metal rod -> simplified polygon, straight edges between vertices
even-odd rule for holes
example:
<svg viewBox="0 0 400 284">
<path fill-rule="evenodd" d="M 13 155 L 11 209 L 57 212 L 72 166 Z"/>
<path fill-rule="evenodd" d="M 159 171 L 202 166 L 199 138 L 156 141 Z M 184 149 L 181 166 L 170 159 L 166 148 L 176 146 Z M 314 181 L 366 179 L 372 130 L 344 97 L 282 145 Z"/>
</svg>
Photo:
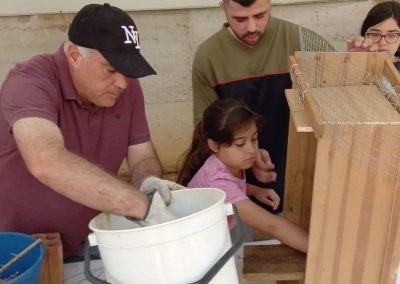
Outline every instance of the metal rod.
<svg viewBox="0 0 400 284">
<path fill-rule="evenodd" d="M 0 268 L 0 274 L 4 272 L 6 269 L 20 258 L 30 251 L 32 249 L 41 242 L 41 239 L 38 239 L 35 241 L 19 253 L 17 254 L 9 261 Z"/>
</svg>

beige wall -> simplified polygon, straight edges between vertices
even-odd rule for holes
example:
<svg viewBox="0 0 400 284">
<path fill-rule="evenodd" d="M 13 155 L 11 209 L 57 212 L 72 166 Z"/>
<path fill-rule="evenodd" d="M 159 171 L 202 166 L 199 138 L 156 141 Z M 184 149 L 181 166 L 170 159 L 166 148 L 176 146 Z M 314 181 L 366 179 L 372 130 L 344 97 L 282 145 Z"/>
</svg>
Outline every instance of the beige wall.
<svg viewBox="0 0 400 284">
<path fill-rule="evenodd" d="M 198 44 L 221 27 L 224 18 L 222 12 L 216 7 L 206 9 L 168 10 L 158 11 L 130 12 L 138 26 L 141 38 L 142 53 L 158 72 L 158 76 L 152 76 L 141 79 L 146 101 L 146 108 L 153 139 L 163 164 L 165 172 L 174 172 L 177 158 L 190 144 L 192 129 L 191 64 L 194 51 Z M 9 68 L 18 61 L 26 59 L 35 54 L 54 51 L 66 37 L 66 32 L 73 15 L 69 14 L 57 14 L 55 15 L 41 15 L 10 17 L 0 17 L 0 81 L 4 78 Z M 347 37 L 358 33 L 363 18 L 375 0 L 314 4 L 306 4 L 273 6 L 272 15 L 286 19 L 312 29 L 324 36 L 336 47 L 340 50 L 346 49 L 344 41 Z"/>
</svg>

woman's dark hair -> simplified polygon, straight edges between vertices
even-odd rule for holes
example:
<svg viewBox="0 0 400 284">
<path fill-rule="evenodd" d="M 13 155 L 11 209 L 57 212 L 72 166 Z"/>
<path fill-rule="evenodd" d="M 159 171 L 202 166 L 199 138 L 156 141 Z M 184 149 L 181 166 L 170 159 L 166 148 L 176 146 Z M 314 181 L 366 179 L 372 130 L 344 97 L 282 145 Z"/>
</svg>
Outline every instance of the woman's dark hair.
<svg viewBox="0 0 400 284">
<path fill-rule="evenodd" d="M 181 170 L 179 172 L 177 182 L 186 186 L 195 174 L 201 167 L 209 156 L 213 153 L 208 144 L 208 138 L 219 144 L 231 145 L 233 141 L 235 133 L 239 130 L 244 129 L 252 122 L 256 123 L 258 130 L 260 126 L 261 120 L 259 115 L 254 112 L 242 101 L 234 99 L 225 99 L 223 100 L 217 100 L 207 107 L 203 114 L 202 120 L 197 124 L 193 133 L 192 142 L 191 146 L 184 154 Z"/>
<path fill-rule="evenodd" d="M 361 36 L 365 36 L 366 33 L 369 28 L 378 24 L 390 18 L 394 18 L 400 28 L 400 4 L 396 1 L 386 1 L 377 4 L 372 8 L 371 8 L 366 17 L 362 25 L 361 30 Z M 394 56 L 400 56 L 399 50 Z"/>
</svg>

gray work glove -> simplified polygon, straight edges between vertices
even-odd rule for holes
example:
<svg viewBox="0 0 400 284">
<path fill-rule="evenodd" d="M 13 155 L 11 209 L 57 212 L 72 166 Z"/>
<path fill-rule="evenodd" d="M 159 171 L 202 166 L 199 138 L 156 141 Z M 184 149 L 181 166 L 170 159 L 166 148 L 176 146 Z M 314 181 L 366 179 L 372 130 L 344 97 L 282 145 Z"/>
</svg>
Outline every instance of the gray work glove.
<svg viewBox="0 0 400 284">
<path fill-rule="evenodd" d="M 150 200 L 150 204 L 146 213 L 143 220 L 139 220 L 132 217 L 126 217 L 129 219 L 137 222 L 141 226 L 148 226 L 158 224 L 172 220 L 177 218 L 166 208 L 170 205 L 172 199 L 171 190 L 182 189 L 184 187 L 176 183 L 166 180 L 161 179 L 156 177 L 149 177 L 144 180 L 140 188 L 140 191 L 148 195 Z"/>
</svg>

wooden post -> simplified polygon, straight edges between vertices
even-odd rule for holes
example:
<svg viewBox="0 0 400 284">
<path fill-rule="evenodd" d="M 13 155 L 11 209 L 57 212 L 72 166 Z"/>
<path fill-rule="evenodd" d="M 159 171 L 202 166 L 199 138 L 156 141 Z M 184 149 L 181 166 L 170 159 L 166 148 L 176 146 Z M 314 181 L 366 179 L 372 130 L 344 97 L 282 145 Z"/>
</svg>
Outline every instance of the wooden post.
<svg viewBox="0 0 400 284">
<path fill-rule="evenodd" d="M 41 234 L 34 234 L 34 236 L 41 239 L 45 245 L 45 258 L 42 264 L 41 273 L 41 284 L 64 284 L 64 279 L 63 256 L 62 245 L 59 233 L 45 233 Z"/>
</svg>

